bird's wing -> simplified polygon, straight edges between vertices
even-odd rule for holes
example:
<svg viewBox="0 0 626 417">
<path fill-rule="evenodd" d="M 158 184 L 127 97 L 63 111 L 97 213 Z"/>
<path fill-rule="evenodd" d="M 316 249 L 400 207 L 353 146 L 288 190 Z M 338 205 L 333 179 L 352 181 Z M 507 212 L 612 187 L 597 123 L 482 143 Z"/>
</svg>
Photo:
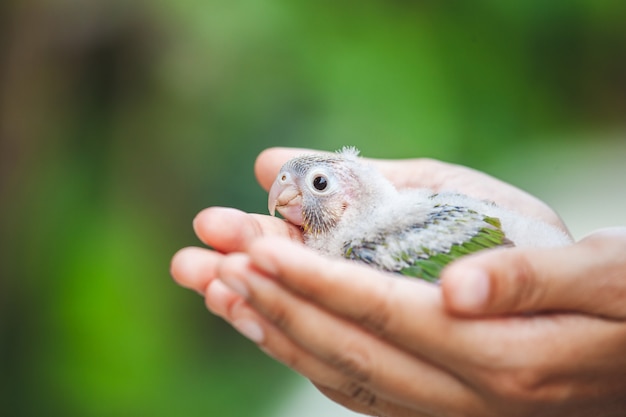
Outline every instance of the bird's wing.
<svg viewBox="0 0 626 417">
<path fill-rule="evenodd" d="M 450 262 L 460 257 L 486 249 L 503 246 L 514 246 L 502 230 L 499 219 L 483 215 L 466 208 L 441 204 L 434 206 L 433 212 L 423 221 L 406 228 L 388 233 L 381 231 L 372 239 L 355 239 L 344 244 L 344 257 L 362 262 L 383 270 L 434 282 L 438 280 L 441 270 Z"/>
</svg>

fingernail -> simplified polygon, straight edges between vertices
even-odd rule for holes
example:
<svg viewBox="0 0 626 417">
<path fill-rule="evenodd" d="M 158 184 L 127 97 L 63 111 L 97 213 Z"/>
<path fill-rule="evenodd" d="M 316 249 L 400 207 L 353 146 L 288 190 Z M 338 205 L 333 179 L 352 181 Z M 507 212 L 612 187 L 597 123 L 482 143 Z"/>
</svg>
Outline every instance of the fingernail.
<svg viewBox="0 0 626 417">
<path fill-rule="evenodd" d="M 485 271 L 478 269 L 470 269 L 463 272 L 456 281 L 452 295 L 453 304 L 459 309 L 471 311 L 477 310 L 484 306 L 489 296 L 490 288 L 490 281 Z"/>
<path fill-rule="evenodd" d="M 238 278 L 226 276 L 219 279 L 223 282 L 223 283 L 233 291 L 238 294 L 244 298 L 249 298 L 249 293 L 248 289 L 244 283 Z"/>
<path fill-rule="evenodd" d="M 264 338 L 264 333 L 261 327 L 255 322 L 251 320 L 247 319 L 239 319 L 232 323 L 233 327 L 238 331 L 244 336 L 254 342 L 258 344 L 263 342 Z"/>
</svg>

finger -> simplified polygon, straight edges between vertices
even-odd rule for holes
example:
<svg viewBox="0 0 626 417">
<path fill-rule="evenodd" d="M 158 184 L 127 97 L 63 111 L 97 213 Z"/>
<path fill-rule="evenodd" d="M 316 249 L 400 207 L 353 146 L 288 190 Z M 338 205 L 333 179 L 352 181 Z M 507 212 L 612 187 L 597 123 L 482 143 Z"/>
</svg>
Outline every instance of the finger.
<svg viewBox="0 0 626 417">
<path fill-rule="evenodd" d="M 230 323 L 236 330 L 256 344 L 270 356 L 309 378 L 318 379 L 329 385 L 339 387 L 345 384 L 346 378 L 334 369 L 296 344 L 268 320 L 250 307 L 242 297 L 238 296 L 229 300 L 230 302 L 223 305 L 220 316 Z M 222 287 L 227 287 L 216 279 L 207 289 L 205 300 L 210 300 L 221 296 Z"/>
<path fill-rule="evenodd" d="M 374 165 L 391 181 L 401 188 L 409 187 L 413 188 L 417 187 L 438 188 L 444 179 L 438 174 L 446 164 L 430 159 L 396 160 L 384 160 L 365 158 L 363 159 Z M 301 148 L 283 148 L 277 147 L 267 149 L 260 153 L 255 163 L 255 174 L 260 184 L 265 190 L 269 190 L 283 164 L 290 159 L 303 154 L 313 152 L 319 153 L 323 151 Z"/>
<path fill-rule="evenodd" d="M 436 191 L 443 189 L 454 190 L 458 191 L 467 185 L 466 176 L 481 176 L 480 179 L 492 182 L 497 181 L 485 174 L 466 168 L 427 158 L 391 160 L 364 158 L 368 162 L 376 166 L 378 170 L 399 188 L 430 188 Z M 255 165 L 255 174 L 262 187 L 268 190 L 271 186 L 283 164 L 290 159 L 305 153 L 316 152 L 318 153 L 322 151 L 300 148 L 286 148 L 276 147 L 264 150 L 257 158 Z"/>
<path fill-rule="evenodd" d="M 384 159 L 370 159 L 369 161 L 376 165 L 377 169 L 399 188 L 427 188 L 437 192 L 441 191 L 462 192 L 467 193 L 468 188 L 474 197 L 489 200 L 493 198 L 493 188 L 500 189 L 505 188 L 507 192 L 514 189 L 517 194 L 519 190 L 488 175 L 470 168 L 429 158 L 413 158 L 396 160 Z M 474 180 L 468 182 L 468 177 Z"/>
<path fill-rule="evenodd" d="M 459 351 L 458 346 L 462 341 L 457 330 L 459 322 L 445 313 L 438 287 L 420 280 L 406 278 L 377 271 L 372 268 L 343 260 L 331 260 L 299 245 L 295 245 L 283 239 L 271 238 L 258 240 L 251 244 L 248 252 L 255 267 L 271 276 L 291 291 L 339 316 L 356 323 L 373 334 L 392 341 L 409 351 L 427 358 L 431 362 L 454 373 L 454 364 L 465 361 L 464 353 Z"/>
<path fill-rule="evenodd" d="M 303 148 L 287 148 L 275 147 L 267 149 L 260 153 L 256 160 L 254 169 L 256 177 L 260 184 L 265 190 L 269 190 L 283 164 L 290 159 L 308 152 L 313 152 L 312 150 Z"/>
<path fill-rule="evenodd" d="M 446 180 L 446 176 L 439 175 L 450 165 L 432 159 L 386 160 L 363 158 L 374 165 L 390 180 L 400 188 L 409 188 L 421 187 L 439 189 Z M 315 152 L 319 153 L 320 151 L 303 148 L 284 148 L 276 147 L 264 150 L 257 158 L 255 165 L 255 174 L 262 187 L 267 190 L 271 187 L 282 165 L 290 159 L 305 153 Z"/>
<path fill-rule="evenodd" d="M 411 408 L 399 405 L 377 394 L 364 385 L 359 377 L 355 379 L 353 375 L 348 375 L 335 365 L 330 365 L 293 341 L 275 325 L 250 307 L 242 297 L 232 297 L 227 301 L 223 297 L 223 292 L 226 287 L 220 280 L 213 280 L 207 289 L 205 298 L 210 309 L 215 310 L 213 299 L 220 298 L 219 315 L 228 321 L 242 334 L 260 346 L 268 355 L 281 362 L 308 378 L 325 387 L 323 391 L 327 393 L 334 400 L 355 411 L 375 415 L 411 416 L 416 417 L 431 415 L 418 412 Z M 249 263 L 246 256 L 241 254 L 228 257 L 220 266 L 218 274 L 226 276 L 238 275 L 237 271 L 247 267 Z M 240 293 L 242 288 L 237 288 Z"/>
<path fill-rule="evenodd" d="M 356 412 L 368 415 L 375 416 L 413 417 L 433 417 L 433 414 L 426 414 L 417 411 L 386 400 L 380 399 L 373 406 L 365 405 L 363 401 L 355 399 L 355 395 L 347 395 L 344 393 L 314 382 L 313 383 L 320 392 L 333 401 L 342 405 Z M 356 395 L 362 397 L 369 394 L 362 391 Z"/>
<path fill-rule="evenodd" d="M 319 153 L 324 151 L 313 150 L 304 148 L 284 148 L 277 147 L 264 150 L 257 158 L 255 164 L 255 174 L 260 184 L 265 190 L 269 190 L 283 164 L 290 159 L 306 153 L 314 152 Z M 383 174 L 399 185 L 406 186 L 410 185 L 414 187 L 416 186 L 414 182 L 416 178 L 428 178 L 432 177 L 432 173 L 428 174 L 429 165 L 414 164 L 413 161 L 402 161 L 380 160 L 364 158 L 369 162 L 377 166 Z"/>
<path fill-rule="evenodd" d="M 377 159 L 373 159 L 369 161 L 375 164 L 378 170 L 394 184 L 397 188 L 428 188 L 438 192 L 455 177 L 449 175 L 451 165 L 447 164 L 443 162 L 427 158 L 414 158 L 412 159 L 389 160 Z M 453 189 L 452 185 L 449 189 Z"/>
<path fill-rule="evenodd" d="M 180 250 L 173 256 L 170 267 L 170 272 L 174 280 L 181 286 L 194 290 L 200 294 L 203 295 L 208 285 L 216 276 L 216 269 L 221 257 L 223 256 L 207 249 L 194 247 L 188 247 Z"/>
<path fill-rule="evenodd" d="M 214 279 L 207 285 L 205 293 L 205 304 L 212 313 L 223 318 L 226 318 L 228 314 L 232 309 L 233 304 L 241 301 L 242 299 L 240 295 L 234 292 L 220 281 L 219 279 Z"/>
<path fill-rule="evenodd" d="M 210 207 L 200 212 L 195 218 L 193 223 L 195 232 L 203 242 L 221 252 L 226 253 L 244 250 L 251 241 L 260 236 L 285 236 L 297 241 L 303 241 L 300 229 L 292 224 L 280 219 L 263 215 L 246 213 L 237 209 L 220 207 Z"/>
<path fill-rule="evenodd" d="M 626 317 L 626 228 L 594 234 L 573 245 L 552 249 L 510 249 L 483 253 L 457 261 L 442 272 L 442 288 L 446 305 L 453 312 L 474 315 L 488 315 L 536 311 L 575 311 L 621 319 Z"/>
<path fill-rule="evenodd" d="M 436 192 L 455 192 L 469 195 L 475 198 L 490 201 L 494 201 L 494 190 L 497 190 L 496 201 L 500 206 L 505 207 L 513 211 L 519 211 L 522 207 L 524 216 L 542 219 L 569 234 L 567 228 L 560 217 L 545 203 L 532 195 L 512 185 L 499 180 L 485 173 L 466 167 L 427 158 L 412 159 L 395 161 L 379 161 L 379 168 L 398 188 L 428 188 Z"/>
<path fill-rule="evenodd" d="M 306 248 L 294 245 L 283 239 L 258 239 L 248 248 L 253 266 L 268 274 L 295 293 L 345 318 L 355 322 L 375 334 L 389 337 L 410 348 L 417 341 L 408 339 L 407 328 L 415 330 L 423 325 L 443 330 L 450 325 L 443 313 L 439 288 L 435 286 L 419 280 L 408 279 L 379 272 L 371 268 L 351 262 L 340 260 L 330 260 Z M 416 349 L 425 349 L 429 344 L 438 345 L 436 333 L 426 341 L 417 344 Z"/>
<path fill-rule="evenodd" d="M 351 380 L 358 382 L 358 387 L 374 393 L 393 402 L 408 407 L 419 403 L 422 407 L 419 411 L 429 414 L 449 406 L 450 398 L 455 398 L 455 405 L 461 407 L 474 400 L 473 395 L 462 382 L 445 370 L 427 361 L 421 360 L 403 349 L 391 344 L 363 329 L 356 323 L 335 315 L 282 287 L 276 282 L 264 276 L 250 265 L 231 265 L 229 271 L 220 272 L 224 283 L 242 296 L 269 321 L 297 344 L 304 347 L 316 357 Z M 369 300 L 358 299 L 356 304 L 367 305 Z M 366 308 L 368 314 L 377 307 L 378 303 Z M 420 317 L 420 321 L 427 321 L 429 317 Z M 292 258 L 296 254 L 292 252 L 286 258 Z M 305 266 L 311 262 L 297 262 Z M 278 239 L 271 244 L 279 244 Z M 440 330 L 445 333 L 445 329 L 429 329 Z"/>
</svg>

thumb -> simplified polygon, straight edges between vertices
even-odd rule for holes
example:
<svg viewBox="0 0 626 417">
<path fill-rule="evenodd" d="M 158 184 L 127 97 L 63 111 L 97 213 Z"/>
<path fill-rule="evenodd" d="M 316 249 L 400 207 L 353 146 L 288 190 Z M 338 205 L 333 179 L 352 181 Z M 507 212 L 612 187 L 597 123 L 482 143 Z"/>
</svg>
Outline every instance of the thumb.
<svg viewBox="0 0 626 417">
<path fill-rule="evenodd" d="M 448 266 L 442 273 L 441 278 L 444 303 L 451 312 L 466 315 L 491 315 L 543 311 L 574 311 L 620 319 L 626 319 L 626 228 L 614 228 L 597 232 L 574 244 L 564 247 L 547 249 L 527 248 L 515 248 L 485 252 L 459 260 Z"/>
</svg>

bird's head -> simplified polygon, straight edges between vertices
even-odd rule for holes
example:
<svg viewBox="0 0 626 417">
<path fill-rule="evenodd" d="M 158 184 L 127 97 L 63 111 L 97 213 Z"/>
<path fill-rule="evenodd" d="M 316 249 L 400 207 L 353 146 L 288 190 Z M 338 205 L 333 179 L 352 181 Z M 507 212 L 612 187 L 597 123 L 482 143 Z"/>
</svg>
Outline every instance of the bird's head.
<svg viewBox="0 0 626 417">
<path fill-rule="evenodd" d="M 339 222 L 347 211 L 353 206 L 363 207 L 366 198 L 371 195 L 372 184 L 367 183 L 371 177 L 371 168 L 359 161 L 357 149 L 346 148 L 334 154 L 309 154 L 290 159 L 280 170 L 269 192 L 268 207 L 271 216 L 277 211 L 286 219 L 297 226 L 301 226 L 305 232 L 319 235 L 331 231 Z"/>
</svg>

